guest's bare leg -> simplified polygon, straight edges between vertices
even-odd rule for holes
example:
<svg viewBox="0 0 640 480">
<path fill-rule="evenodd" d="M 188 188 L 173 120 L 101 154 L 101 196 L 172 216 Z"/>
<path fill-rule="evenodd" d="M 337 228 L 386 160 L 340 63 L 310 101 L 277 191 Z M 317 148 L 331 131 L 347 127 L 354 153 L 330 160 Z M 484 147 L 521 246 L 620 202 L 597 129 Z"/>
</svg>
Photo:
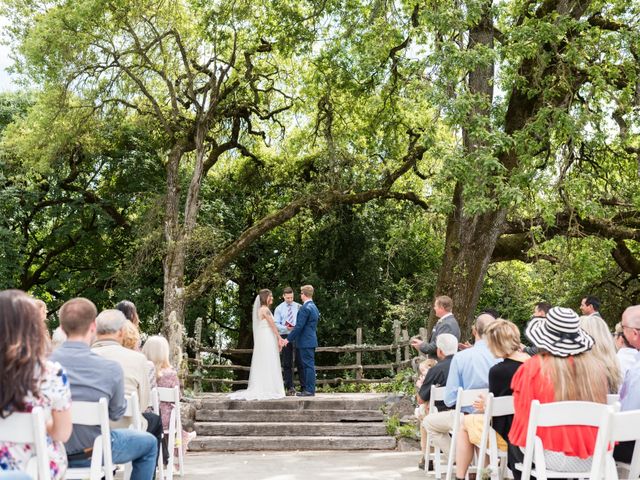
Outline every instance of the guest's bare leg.
<svg viewBox="0 0 640 480">
<path fill-rule="evenodd" d="M 470 442 L 469 437 L 463 422 L 461 422 L 456 443 L 456 478 L 465 478 L 469 466 L 472 460 L 474 451 L 474 445 Z"/>
</svg>

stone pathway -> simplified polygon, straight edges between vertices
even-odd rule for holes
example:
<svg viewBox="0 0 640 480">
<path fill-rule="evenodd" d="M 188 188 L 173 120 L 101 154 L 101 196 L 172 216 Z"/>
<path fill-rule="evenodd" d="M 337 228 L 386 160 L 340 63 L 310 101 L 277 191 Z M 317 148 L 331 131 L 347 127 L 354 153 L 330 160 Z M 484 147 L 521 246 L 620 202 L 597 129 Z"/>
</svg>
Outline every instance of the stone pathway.
<svg viewBox="0 0 640 480">
<path fill-rule="evenodd" d="M 332 479 L 349 480 L 433 479 L 417 468 L 419 456 L 417 452 L 361 451 L 297 451 L 289 453 L 268 451 L 266 452 L 209 452 L 188 453 L 185 463 L 185 475 L 182 480 L 208 480 L 222 478 L 237 480 L 328 480 Z"/>
</svg>

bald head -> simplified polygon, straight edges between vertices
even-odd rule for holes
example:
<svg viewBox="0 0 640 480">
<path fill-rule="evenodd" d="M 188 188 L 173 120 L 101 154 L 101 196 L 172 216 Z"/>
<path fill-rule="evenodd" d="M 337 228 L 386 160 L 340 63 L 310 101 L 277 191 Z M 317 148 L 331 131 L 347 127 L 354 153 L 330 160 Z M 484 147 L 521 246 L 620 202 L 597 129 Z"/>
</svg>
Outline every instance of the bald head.
<svg viewBox="0 0 640 480">
<path fill-rule="evenodd" d="M 640 349 L 640 305 L 636 305 L 627 308 L 622 315 L 621 325 L 623 334 L 628 343 L 634 348 Z"/>
<path fill-rule="evenodd" d="M 636 306 L 631 306 L 626 309 L 622 315 L 622 321 L 623 325 L 626 325 L 635 328 L 640 328 L 640 305 L 634 305 Z"/>
<path fill-rule="evenodd" d="M 474 325 L 476 333 L 478 337 L 482 337 L 486 329 L 490 324 L 496 320 L 492 315 L 488 314 L 482 314 L 477 317 Z"/>
</svg>

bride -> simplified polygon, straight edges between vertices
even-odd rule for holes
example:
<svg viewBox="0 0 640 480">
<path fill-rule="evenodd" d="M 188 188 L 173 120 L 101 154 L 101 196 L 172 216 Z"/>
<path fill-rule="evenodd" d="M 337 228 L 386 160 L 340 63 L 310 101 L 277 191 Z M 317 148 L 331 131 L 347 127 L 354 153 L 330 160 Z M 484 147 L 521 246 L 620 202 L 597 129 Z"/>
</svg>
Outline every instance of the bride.
<svg viewBox="0 0 640 480">
<path fill-rule="evenodd" d="M 284 344 L 276 328 L 273 316 L 269 308 L 273 301 L 272 291 L 264 289 L 259 292 L 254 301 L 252 318 L 254 345 L 249 380 L 248 389 L 237 391 L 228 396 L 233 400 L 257 400 L 276 399 L 285 397 L 279 352 Z"/>
</svg>

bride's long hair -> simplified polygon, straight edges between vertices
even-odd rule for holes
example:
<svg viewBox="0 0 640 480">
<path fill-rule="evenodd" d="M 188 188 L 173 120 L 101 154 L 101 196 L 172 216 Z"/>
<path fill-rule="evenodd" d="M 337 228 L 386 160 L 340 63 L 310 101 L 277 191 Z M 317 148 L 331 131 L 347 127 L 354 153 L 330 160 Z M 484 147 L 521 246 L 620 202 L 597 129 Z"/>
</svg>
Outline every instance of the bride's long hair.
<svg viewBox="0 0 640 480">
<path fill-rule="evenodd" d="M 268 299 L 272 294 L 271 290 L 267 289 L 263 289 L 259 291 L 260 306 L 268 306 Z"/>
</svg>

